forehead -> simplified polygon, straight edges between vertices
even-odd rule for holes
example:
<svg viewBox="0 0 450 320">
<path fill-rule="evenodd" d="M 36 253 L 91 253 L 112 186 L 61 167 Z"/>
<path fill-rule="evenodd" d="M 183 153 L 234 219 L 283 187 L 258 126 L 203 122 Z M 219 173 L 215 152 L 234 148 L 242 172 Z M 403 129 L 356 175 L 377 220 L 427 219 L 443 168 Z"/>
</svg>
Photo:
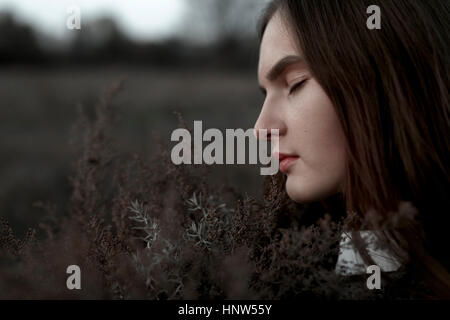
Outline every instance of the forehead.
<svg viewBox="0 0 450 320">
<path fill-rule="evenodd" d="M 267 73 L 273 65 L 286 56 L 293 55 L 300 55 L 299 51 L 295 45 L 289 32 L 288 29 L 282 19 L 281 15 L 277 12 L 270 20 L 267 26 L 262 39 L 260 48 L 258 70 L 258 76 L 261 80 Z"/>
</svg>

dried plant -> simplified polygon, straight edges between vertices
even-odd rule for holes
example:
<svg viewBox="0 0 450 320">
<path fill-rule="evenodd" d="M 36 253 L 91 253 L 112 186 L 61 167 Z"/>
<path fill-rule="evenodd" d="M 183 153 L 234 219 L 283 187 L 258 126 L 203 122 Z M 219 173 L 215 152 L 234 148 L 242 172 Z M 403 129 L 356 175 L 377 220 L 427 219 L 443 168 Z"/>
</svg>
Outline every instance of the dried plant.
<svg viewBox="0 0 450 320">
<path fill-rule="evenodd" d="M 207 181 L 208 168 L 190 166 L 186 167 L 172 165 L 166 144 L 158 141 L 160 150 L 153 160 L 147 161 L 136 155 L 130 159 L 118 156 L 113 150 L 113 144 L 108 135 L 111 125 L 112 113 L 109 106 L 112 98 L 122 89 L 121 82 L 107 91 L 97 106 L 95 119 L 82 118 L 83 129 L 78 161 L 71 178 L 72 194 L 67 209 L 58 211 L 53 207 L 52 224 L 42 223 L 41 228 L 45 231 L 40 240 L 35 242 L 34 231 L 30 231 L 23 240 L 17 239 L 6 221 L 1 222 L 0 243 L 1 249 L 0 298 L 9 298 L 186 299 L 249 299 L 318 298 L 333 299 L 393 298 L 392 290 L 370 291 L 365 286 L 365 277 L 357 279 L 339 276 L 334 270 L 335 259 L 339 252 L 339 240 L 349 220 L 333 221 L 325 217 L 317 223 L 305 225 L 302 220 L 306 214 L 303 207 L 291 202 L 284 190 L 285 178 L 280 174 L 266 178 L 263 188 L 264 196 L 262 201 L 241 195 L 231 187 L 211 188 Z M 71 264 L 81 265 L 84 290 L 68 290 L 65 285 L 66 267 Z M 398 224 L 403 220 L 393 221 Z"/>
</svg>

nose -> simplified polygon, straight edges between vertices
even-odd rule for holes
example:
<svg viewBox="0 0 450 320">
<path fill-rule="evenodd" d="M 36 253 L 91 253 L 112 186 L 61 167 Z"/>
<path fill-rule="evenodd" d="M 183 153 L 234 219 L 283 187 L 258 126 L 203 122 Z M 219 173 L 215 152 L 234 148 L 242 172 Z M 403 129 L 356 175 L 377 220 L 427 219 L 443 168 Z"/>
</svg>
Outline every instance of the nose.
<svg viewBox="0 0 450 320">
<path fill-rule="evenodd" d="M 254 130 L 254 134 L 257 139 L 267 140 L 271 140 L 275 135 L 280 136 L 285 134 L 287 130 L 285 122 L 283 119 L 283 114 L 278 106 L 269 100 L 266 99 L 259 116 L 255 124 Z M 262 131 L 265 129 L 267 134 L 265 136 Z M 270 132 L 273 130 L 278 130 L 278 132 Z"/>
</svg>

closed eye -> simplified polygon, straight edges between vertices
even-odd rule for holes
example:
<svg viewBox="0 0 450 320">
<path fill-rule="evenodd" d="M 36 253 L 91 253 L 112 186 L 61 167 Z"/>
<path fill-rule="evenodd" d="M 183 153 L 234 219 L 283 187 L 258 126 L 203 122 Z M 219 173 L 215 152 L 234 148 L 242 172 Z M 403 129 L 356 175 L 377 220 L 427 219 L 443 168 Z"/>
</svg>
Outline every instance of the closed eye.
<svg viewBox="0 0 450 320">
<path fill-rule="evenodd" d="M 303 84 L 308 80 L 306 79 L 303 80 L 295 84 L 291 87 L 289 91 L 289 95 L 293 94 L 296 90 L 303 86 Z"/>
</svg>

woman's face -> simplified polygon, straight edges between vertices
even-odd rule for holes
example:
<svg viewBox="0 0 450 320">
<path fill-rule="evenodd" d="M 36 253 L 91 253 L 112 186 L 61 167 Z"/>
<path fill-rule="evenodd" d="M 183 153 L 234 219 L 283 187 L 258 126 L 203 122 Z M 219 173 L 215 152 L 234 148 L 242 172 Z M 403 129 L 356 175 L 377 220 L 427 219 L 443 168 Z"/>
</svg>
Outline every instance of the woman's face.
<svg viewBox="0 0 450 320">
<path fill-rule="evenodd" d="M 275 144 L 273 154 L 280 157 L 280 170 L 287 175 L 286 190 L 291 199 L 297 202 L 305 203 L 319 200 L 342 190 L 346 167 L 346 139 L 332 103 L 322 88 L 312 75 L 302 57 L 302 53 L 297 49 L 278 13 L 276 13 L 267 26 L 261 44 L 258 71 L 258 78 L 261 87 L 266 96 L 261 112 L 255 126 L 255 132 L 258 137 L 258 129 L 279 129 L 279 145 Z M 292 156 L 283 160 L 283 154 Z"/>
</svg>

